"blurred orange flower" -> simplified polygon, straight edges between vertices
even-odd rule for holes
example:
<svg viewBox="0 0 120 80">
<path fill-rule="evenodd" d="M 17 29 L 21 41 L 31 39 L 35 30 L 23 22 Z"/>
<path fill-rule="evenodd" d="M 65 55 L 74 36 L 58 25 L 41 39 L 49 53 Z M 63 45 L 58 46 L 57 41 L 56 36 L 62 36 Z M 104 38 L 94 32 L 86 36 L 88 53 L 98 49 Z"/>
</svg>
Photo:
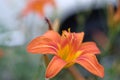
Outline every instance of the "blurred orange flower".
<svg viewBox="0 0 120 80">
<path fill-rule="evenodd" d="M 78 33 L 72 33 L 69 31 L 63 31 L 62 36 L 61 36 L 56 32 L 52 30 L 47 31 L 45 34 L 34 39 L 30 42 L 27 48 L 27 51 L 32 53 L 45 54 L 51 54 L 55 55 L 52 59 L 47 68 L 46 73 L 46 78 L 50 78 L 54 77 L 57 73 L 61 71 L 62 68 L 66 68 L 73 65 L 73 64 L 77 63 L 84 67 L 86 69 L 90 72 L 102 78 L 103 78 L 104 74 L 104 70 L 103 66 L 99 64 L 95 55 L 95 54 L 99 54 L 100 52 L 95 43 L 93 42 L 82 42 L 84 36 L 84 32 Z"/>
<path fill-rule="evenodd" d="M 114 6 L 113 5 L 109 5 L 108 8 L 108 23 L 113 26 L 119 23 L 120 23 L 120 0 L 118 0 L 118 3 L 117 8 L 115 13 L 114 10 Z"/>
<path fill-rule="evenodd" d="M 42 16 L 44 16 L 44 9 L 45 5 L 49 4 L 53 6 L 56 6 L 54 0 L 30 0 L 25 8 L 22 13 L 22 16 L 26 16 L 29 12 L 34 12 Z"/>
<path fill-rule="evenodd" d="M 115 23 L 120 22 L 120 0 L 118 0 L 118 5 L 117 10 L 113 18 L 114 22 L 117 22 Z"/>
</svg>

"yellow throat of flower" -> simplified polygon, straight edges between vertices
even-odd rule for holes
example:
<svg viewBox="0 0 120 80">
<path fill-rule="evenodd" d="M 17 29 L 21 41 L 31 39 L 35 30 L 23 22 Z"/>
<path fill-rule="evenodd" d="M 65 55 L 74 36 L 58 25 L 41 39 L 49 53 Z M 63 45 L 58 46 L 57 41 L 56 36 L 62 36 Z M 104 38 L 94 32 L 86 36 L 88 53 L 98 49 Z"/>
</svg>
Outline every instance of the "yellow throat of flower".
<svg viewBox="0 0 120 80">
<path fill-rule="evenodd" d="M 64 67 L 68 67 L 74 64 L 74 61 L 77 60 L 75 59 L 79 57 L 82 52 L 78 50 L 79 51 L 74 50 L 76 49 L 71 46 L 73 45 L 68 45 L 68 44 L 64 47 L 59 49 L 58 54 L 59 57 L 63 59 L 63 60 L 67 62 L 67 65 Z"/>
</svg>

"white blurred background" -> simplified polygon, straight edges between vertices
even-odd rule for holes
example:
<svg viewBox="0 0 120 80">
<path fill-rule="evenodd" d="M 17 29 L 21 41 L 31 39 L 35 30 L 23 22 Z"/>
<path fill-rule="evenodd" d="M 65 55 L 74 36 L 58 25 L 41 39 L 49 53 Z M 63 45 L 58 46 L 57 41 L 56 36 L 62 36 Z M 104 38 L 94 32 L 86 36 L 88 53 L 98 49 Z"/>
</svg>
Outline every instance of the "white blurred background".
<svg viewBox="0 0 120 80">
<path fill-rule="evenodd" d="M 17 46 L 22 45 L 28 40 L 32 38 L 42 34 L 47 30 L 47 26 L 44 20 L 40 17 L 38 17 L 38 15 L 31 13 L 27 16 L 21 19 L 18 18 L 19 15 L 26 5 L 26 2 L 27 4 L 28 0 L 1 0 L 0 3 L 0 45 L 13 46 Z M 86 10 L 93 8 L 97 8 L 104 7 L 108 4 L 112 4 L 116 5 L 117 0 L 55 0 L 57 7 L 55 10 L 52 6 L 48 5 L 46 5 L 44 11 L 45 9 L 45 15 L 52 20 L 56 19 L 54 18 L 58 18 L 62 21 L 63 20 L 70 15 L 81 11 Z"/>
</svg>

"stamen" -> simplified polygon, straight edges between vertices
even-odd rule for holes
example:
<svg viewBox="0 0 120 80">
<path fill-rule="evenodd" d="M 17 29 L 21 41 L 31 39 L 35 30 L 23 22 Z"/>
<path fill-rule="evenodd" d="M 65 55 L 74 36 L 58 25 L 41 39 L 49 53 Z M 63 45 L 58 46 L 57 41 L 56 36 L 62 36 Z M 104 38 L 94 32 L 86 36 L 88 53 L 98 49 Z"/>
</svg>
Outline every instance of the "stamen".
<svg viewBox="0 0 120 80">
<path fill-rule="evenodd" d="M 71 30 L 72 29 L 68 28 L 68 32 L 71 32 Z"/>
</svg>

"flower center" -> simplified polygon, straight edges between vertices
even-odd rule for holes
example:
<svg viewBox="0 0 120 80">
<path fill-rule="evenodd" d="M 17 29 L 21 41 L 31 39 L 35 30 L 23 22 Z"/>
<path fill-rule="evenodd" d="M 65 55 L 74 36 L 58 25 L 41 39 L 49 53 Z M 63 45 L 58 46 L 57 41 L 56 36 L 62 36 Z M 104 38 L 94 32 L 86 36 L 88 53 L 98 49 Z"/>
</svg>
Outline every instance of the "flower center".
<svg viewBox="0 0 120 80">
<path fill-rule="evenodd" d="M 68 44 L 64 47 L 59 49 L 58 54 L 59 58 L 60 57 L 68 63 L 65 67 L 68 67 L 74 64 L 74 60 L 78 57 L 80 56 L 81 52 L 81 51 L 75 49 L 75 47 L 71 46 L 73 45 Z"/>
</svg>

